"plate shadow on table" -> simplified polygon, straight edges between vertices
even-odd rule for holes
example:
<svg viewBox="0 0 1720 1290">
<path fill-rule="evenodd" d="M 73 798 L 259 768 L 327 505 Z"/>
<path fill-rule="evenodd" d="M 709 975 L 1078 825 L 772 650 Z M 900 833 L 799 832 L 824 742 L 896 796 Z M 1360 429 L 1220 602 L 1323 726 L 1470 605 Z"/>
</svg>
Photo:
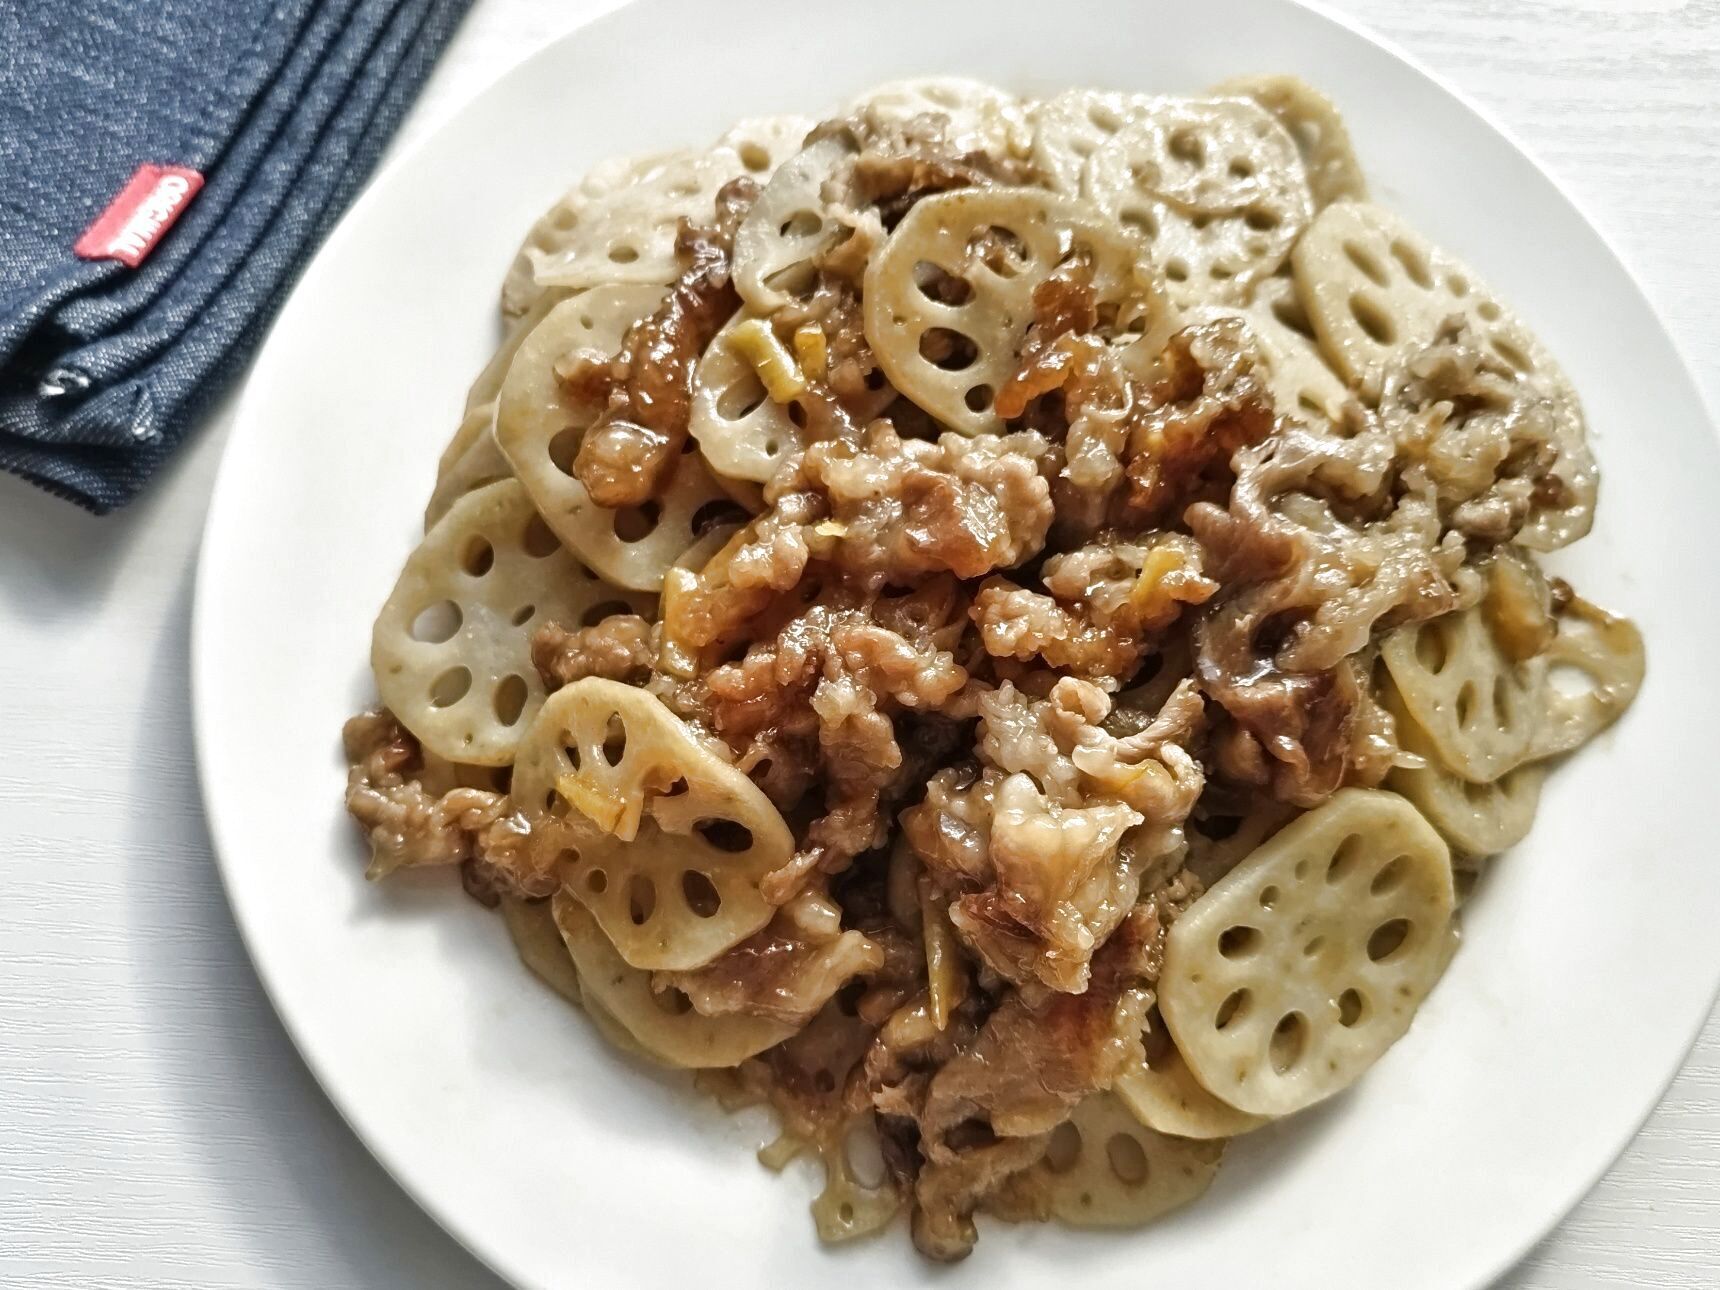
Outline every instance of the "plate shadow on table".
<svg viewBox="0 0 1720 1290">
<path fill-rule="evenodd" d="M 210 1182 L 228 1196 L 276 1197 L 277 1205 L 229 1210 L 261 1268 L 299 1266 L 311 1258 L 327 1262 L 333 1286 L 374 1287 L 401 1284 L 429 1290 L 497 1290 L 503 1284 L 431 1220 L 393 1181 L 346 1126 L 300 1059 L 253 973 L 216 873 L 196 777 L 190 717 L 188 648 L 194 561 L 186 561 L 169 626 L 156 646 L 141 707 L 142 739 L 179 752 L 170 774 L 139 765 L 130 792 L 128 896 L 137 912 L 131 946 L 139 961 L 135 979 L 144 1020 L 165 1039 L 155 1049 L 156 1060 L 170 1068 L 161 1086 L 178 1094 L 191 1127 L 185 1139 L 201 1151 Z M 201 1001 L 203 1016 L 188 1026 L 186 999 Z"/>
</svg>

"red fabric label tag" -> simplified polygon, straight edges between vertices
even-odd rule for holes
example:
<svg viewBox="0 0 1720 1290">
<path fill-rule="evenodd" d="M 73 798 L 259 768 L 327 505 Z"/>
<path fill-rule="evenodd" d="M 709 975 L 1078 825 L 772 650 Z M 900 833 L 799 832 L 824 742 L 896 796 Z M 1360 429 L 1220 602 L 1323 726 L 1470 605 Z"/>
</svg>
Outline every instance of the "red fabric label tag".
<svg viewBox="0 0 1720 1290">
<path fill-rule="evenodd" d="M 75 243 L 74 253 L 82 259 L 114 259 L 135 269 L 147 256 L 204 184 L 203 175 L 187 167 L 143 164 Z"/>
</svg>

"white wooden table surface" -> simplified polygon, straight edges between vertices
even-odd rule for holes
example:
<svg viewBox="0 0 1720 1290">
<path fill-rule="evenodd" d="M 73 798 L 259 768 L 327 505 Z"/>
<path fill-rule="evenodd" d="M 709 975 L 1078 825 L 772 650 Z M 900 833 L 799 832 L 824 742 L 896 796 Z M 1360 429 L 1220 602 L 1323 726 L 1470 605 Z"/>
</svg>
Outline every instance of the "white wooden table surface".
<svg viewBox="0 0 1720 1290">
<path fill-rule="evenodd" d="M 498 1282 L 415 1208 L 374 1163 L 312 1082 L 260 992 L 217 884 L 196 790 L 188 719 L 187 628 L 195 550 L 229 412 L 225 406 L 145 498 L 120 515 L 97 521 L 8 479 L 0 479 L 0 1006 L 0 1286 L 43 1287 L 495 1288 Z M 1711 405 L 1720 407 L 1720 2 L 1700 0 L 1337 0 L 1334 6 L 1396 41 L 1496 114 L 1564 181 L 1637 271 L 1691 360 Z M 1596 1190 L 1504 1283 L 1512 1287 L 1720 1286 L 1720 1021 L 1715 1019 L 1644 1131 Z M 401 137 L 417 139 L 500 71 L 612 0 L 479 0 Z M 258 774 L 268 774 L 267 732 L 258 732 Z"/>
</svg>

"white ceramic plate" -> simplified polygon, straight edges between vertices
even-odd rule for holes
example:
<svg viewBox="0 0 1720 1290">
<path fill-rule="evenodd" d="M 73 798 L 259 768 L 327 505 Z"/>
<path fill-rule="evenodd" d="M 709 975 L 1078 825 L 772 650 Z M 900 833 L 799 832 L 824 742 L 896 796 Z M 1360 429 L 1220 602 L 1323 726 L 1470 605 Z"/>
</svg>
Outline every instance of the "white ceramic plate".
<svg viewBox="0 0 1720 1290">
<path fill-rule="evenodd" d="M 1575 379 L 1590 411 L 1605 477 L 1597 529 L 1563 564 L 1595 600 L 1638 617 L 1649 642 L 1649 683 L 1624 723 L 1553 776 L 1533 837 L 1490 875 L 1471 909 L 1465 948 L 1404 1041 L 1348 1096 L 1236 1144 L 1205 1200 L 1151 1230 L 1114 1235 L 986 1224 L 975 1256 L 935 1279 L 942 1287 L 1082 1286 L 1469 1287 L 1495 1276 L 1553 1224 L 1607 1166 L 1657 1099 L 1707 1010 L 1720 970 L 1711 760 L 1689 735 L 1720 725 L 1710 654 L 1720 617 L 1705 584 L 1719 537 L 1720 458 L 1692 382 L 1628 273 L 1552 182 L 1477 113 L 1412 65 L 1351 30 L 1282 0 L 1045 5 L 1042 0 L 872 0 L 861 6 L 644 0 L 544 50 L 509 74 L 367 193 L 307 272 L 272 334 L 247 391 L 210 512 L 196 601 L 194 676 L 202 783 L 226 885 L 259 974 L 307 1061 L 359 1134 L 407 1189 L 478 1255 L 521 1285 L 706 1287 L 931 1281 L 902 1232 L 834 1252 L 817 1246 L 807 1212 L 811 1174 L 774 1178 L 751 1159 L 763 1123 L 725 1118 L 684 1086 L 618 1058 L 577 1015 L 524 976 L 500 927 L 442 875 L 366 887 L 357 837 L 341 811 L 340 721 L 370 699 L 368 627 L 415 538 L 438 452 L 457 420 L 464 386 L 496 340 L 495 293 L 514 246 L 538 210 L 604 155 L 703 142 L 745 114 L 818 110 L 871 83 L 903 74 L 961 71 L 1031 92 L 1073 84 L 1188 90 L 1240 71 L 1291 69 L 1331 92 L 1346 112 L 1378 196 L 1476 265 L 1529 318 Z"/>
</svg>

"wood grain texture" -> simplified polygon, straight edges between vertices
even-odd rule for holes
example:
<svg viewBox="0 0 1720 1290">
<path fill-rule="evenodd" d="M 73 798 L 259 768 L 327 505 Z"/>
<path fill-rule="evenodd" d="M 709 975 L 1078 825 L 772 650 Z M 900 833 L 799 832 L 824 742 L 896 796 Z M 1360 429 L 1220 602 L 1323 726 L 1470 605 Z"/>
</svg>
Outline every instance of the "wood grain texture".
<svg viewBox="0 0 1720 1290">
<path fill-rule="evenodd" d="M 0 1285 L 53 1288 L 280 1287 L 289 1290 L 492 1288 L 498 1284 L 391 1184 L 318 1092 L 262 995 L 215 880 L 191 765 L 187 686 L 187 621 L 195 545 L 229 413 L 227 406 L 139 504 L 101 522 L 0 478 L 0 716 L 8 750 L 0 759 L 0 844 L 9 880 L 0 896 Z M 1720 223 L 1712 214 L 1720 144 L 1720 3 L 1650 0 L 1343 0 L 1330 7 L 1378 30 L 1490 110 L 1567 185 L 1635 269 L 1692 362 L 1711 404 L 1720 404 Z M 1513 1290 L 1653 1286 L 1707 1290 L 1720 1278 L 1720 1026 L 1711 1018 L 1700 1045 L 1635 1143 L 1577 1210 L 1504 1281 Z M 609 4 L 479 0 L 400 140 L 417 139 L 523 54 Z"/>
</svg>

